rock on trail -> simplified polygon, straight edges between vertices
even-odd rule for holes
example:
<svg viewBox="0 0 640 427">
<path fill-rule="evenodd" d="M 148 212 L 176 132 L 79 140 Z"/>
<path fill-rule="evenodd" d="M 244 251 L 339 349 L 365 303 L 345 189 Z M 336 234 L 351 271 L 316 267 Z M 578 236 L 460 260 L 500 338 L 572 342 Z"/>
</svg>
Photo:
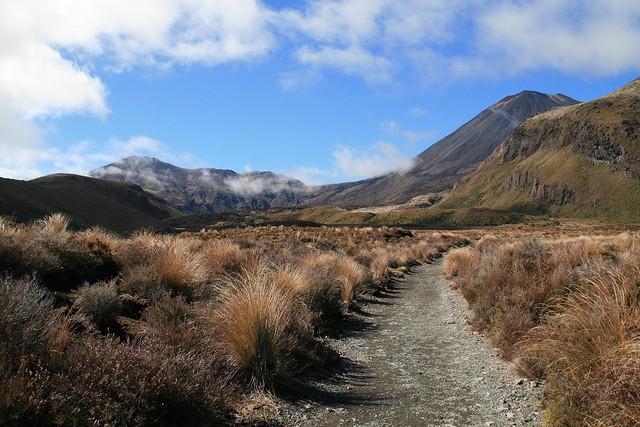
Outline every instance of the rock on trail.
<svg viewBox="0 0 640 427">
<path fill-rule="evenodd" d="M 340 371 L 330 379 L 313 385 L 317 392 L 302 400 L 279 409 L 279 424 L 300 426 L 484 426 L 539 425 L 539 405 L 542 389 L 538 384 L 518 377 L 487 343 L 483 336 L 472 332 L 466 322 L 470 315 L 466 303 L 458 292 L 450 289 L 450 283 L 442 278 L 442 260 L 435 263 L 419 266 L 403 279 L 397 280 L 390 290 L 364 303 L 362 312 L 347 321 L 345 333 L 329 341 L 342 357 Z"/>
</svg>

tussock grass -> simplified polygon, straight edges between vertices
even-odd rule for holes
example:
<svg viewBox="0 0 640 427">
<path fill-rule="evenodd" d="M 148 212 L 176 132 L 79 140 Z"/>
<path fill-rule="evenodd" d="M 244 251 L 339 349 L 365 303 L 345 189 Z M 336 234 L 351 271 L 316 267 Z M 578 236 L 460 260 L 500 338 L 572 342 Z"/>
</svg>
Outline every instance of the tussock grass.
<svg viewBox="0 0 640 427">
<path fill-rule="evenodd" d="M 194 293 L 207 279 L 207 272 L 204 265 L 203 256 L 192 248 L 192 242 L 188 240 L 179 238 L 168 238 L 154 246 L 151 251 L 150 262 L 162 284 L 175 293 L 191 297 Z"/>
<path fill-rule="evenodd" d="M 67 232 L 68 228 L 70 224 L 70 219 L 65 215 L 61 213 L 53 213 L 46 217 L 41 219 L 36 222 L 36 227 L 42 232 L 46 234 L 52 235 L 59 234 Z"/>
<path fill-rule="evenodd" d="M 224 288 L 220 305 L 212 308 L 216 331 L 222 338 L 218 344 L 229 357 L 231 361 L 248 379 L 251 384 L 258 388 L 270 388 L 275 385 L 276 380 L 290 377 L 299 367 L 295 349 L 312 340 L 312 332 L 309 321 L 310 316 L 305 306 L 287 289 L 282 286 L 274 286 L 274 267 L 270 265 L 263 265 L 255 271 L 249 271 L 229 279 Z"/>
<path fill-rule="evenodd" d="M 638 280 L 640 276 L 631 277 L 610 270 L 602 272 L 578 290 L 560 299 L 555 306 L 556 315 L 547 322 L 533 329 L 521 343 L 518 364 L 523 371 L 531 375 L 544 376 L 548 381 L 549 404 L 547 414 L 549 421 L 559 425 L 575 425 L 585 422 L 590 425 L 605 425 L 634 426 L 640 423 L 640 316 L 640 302 L 638 298 Z"/>
<path fill-rule="evenodd" d="M 631 426 L 640 423 L 640 299 L 640 237 L 633 232 L 613 236 L 599 235 L 572 237 L 544 238 L 536 235 L 481 238 L 473 247 L 454 251 L 449 255 L 443 272 L 455 281 L 475 313 L 474 326 L 487 332 L 505 357 L 514 359 L 521 372 L 529 376 L 547 380 L 545 421 L 551 425 Z"/>
<path fill-rule="evenodd" d="M 391 275 L 406 271 L 404 267 L 427 261 L 464 240 L 460 235 L 425 233 L 418 235 L 396 228 L 310 228 L 260 227 L 164 235 L 142 230 L 125 239 L 98 228 L 81 231 L 69 230 L 69 218 L 55 214 L 27 226 L 0 217 L 0 307 L 0 415 L 1 425 L 183 425 L 229 424 L 230 400 L 236 402 L 256 390 L 278 392 L 280 384 L 300 381 L 320 371 L 337 356 L 318 336 L 330 329 L 339 330 L 341 319 L 357 307 L 364 292 L 387 285 Z"/>
</svg>

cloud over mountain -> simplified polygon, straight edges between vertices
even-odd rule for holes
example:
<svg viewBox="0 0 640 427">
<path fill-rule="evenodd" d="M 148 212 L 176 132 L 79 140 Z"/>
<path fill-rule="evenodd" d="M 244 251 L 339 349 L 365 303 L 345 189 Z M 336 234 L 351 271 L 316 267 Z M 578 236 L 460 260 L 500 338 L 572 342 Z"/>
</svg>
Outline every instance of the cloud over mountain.
<svg viewBox="0 0 640 427">
<path fill-rule="evenodd" d="M 269 1 L 251 0 L 92 0 L 0 0 L 0 154 L 0 171 L 26 176 L 38 171 L 41 164 L 52 164 L 62 150 L 48 143 L 48 134 L 55 126 L 44 126 L 41 121 L 82 114 L 106 118 L 111 112 L 109 76 L 144 69 L 160 73 L 183 66 L 213 67 L 228 64 L 273 61 L 286 89 L 322 81 L 322 76 L 334 73 L 350 76 L 376 87 L 389 87 L 411 75 L 415 82 L 453 83 L 478 79 L 502 79 L 545 68 L 584 78 L 608 76 L 640 69 L 640 3 L 633 0 L 592 1 L 546 0 L 488 2 L 479 0 L 310 0 L 288 7 L 277 7 Z"/>
</svg>

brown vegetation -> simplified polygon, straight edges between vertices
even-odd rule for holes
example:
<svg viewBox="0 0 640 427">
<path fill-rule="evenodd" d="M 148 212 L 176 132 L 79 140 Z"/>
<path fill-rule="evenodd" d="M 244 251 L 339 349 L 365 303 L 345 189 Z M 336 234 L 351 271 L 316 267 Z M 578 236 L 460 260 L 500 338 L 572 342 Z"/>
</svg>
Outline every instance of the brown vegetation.
<svg viewBox="0 0 640 427">
<path fill-rule="evenodd" d="M 171 236 L 139 231 L 126 240 L 99 229 L 68 231 L 69 220 L 61 215 L 53 215 L 31 225 L 22 225 L 0 218 L 0 383 L 0 425 L 218 425 L 230 422 L 234 406 L 254 390 L 272 389 L 284 379 L 300 381 L 320 370 L 335 356 L 322 341 L 323 332 L 340 326 L 340 319 L 351 312 L 363 294 L 387 285 L 390 275 L 403 267 L 428 261 L 450 247 L 466 242 L 456 234 L 412 233 L 392 228 L 304 228 L 262 227 L 203 232 Z"/>
<path fill-rule="evenodd" d="M 581 425 L 607 426 L 612 425 L 631 426 L 640 423 L 640 307 L 638 287 L 640 283 L 640 236 L 636 233 L 624 233 L 616 235 L 597 235 L 574 237 L 544 237 L 540 235 L 518 234 L 485 237 L 470 247 L 453 251 L 445 262 L 445 275 L 453 278 L 474 311 L 474 327 L 487 332 L 504 357 L 512 358 L 523 373 L 535 378 L 545 378 L 547 383 L 545 420 L 548 424 L 564 426 Z"/>
</svg>

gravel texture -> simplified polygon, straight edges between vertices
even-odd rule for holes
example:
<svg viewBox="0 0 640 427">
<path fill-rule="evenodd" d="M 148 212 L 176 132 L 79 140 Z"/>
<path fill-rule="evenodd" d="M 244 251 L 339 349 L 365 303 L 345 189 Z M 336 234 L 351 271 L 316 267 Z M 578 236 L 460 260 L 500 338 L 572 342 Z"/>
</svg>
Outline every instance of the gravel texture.
<svg viewBox="0 0 640 427">
<path fill-rule="evenodd" d="M 542 391 L 542 385 L 516 376 L 508 363 L 499 358 L 495 349 L 491 348 L 483 335 L 472 332 L 467 323 L 470 316 L 466 303 L 457 291 L 451 290 L 450 283 L 442 278 L 442 260 L 418 267 L 402 279 L 395 280 L 389 290 L 372 297 L 361 304 L 362 311 L 351 316 L 345 323 L 344 332 L 337 337 L 328 339 L 330 345 L 341 355 L 335 374 L 286 400 L 270 399 L 249 407 L 253 411 L 263 411 L 265 420 L 251 423 L 262 426 L 494 426 L 540 426 L 539 407 Z"/>
</svg>

